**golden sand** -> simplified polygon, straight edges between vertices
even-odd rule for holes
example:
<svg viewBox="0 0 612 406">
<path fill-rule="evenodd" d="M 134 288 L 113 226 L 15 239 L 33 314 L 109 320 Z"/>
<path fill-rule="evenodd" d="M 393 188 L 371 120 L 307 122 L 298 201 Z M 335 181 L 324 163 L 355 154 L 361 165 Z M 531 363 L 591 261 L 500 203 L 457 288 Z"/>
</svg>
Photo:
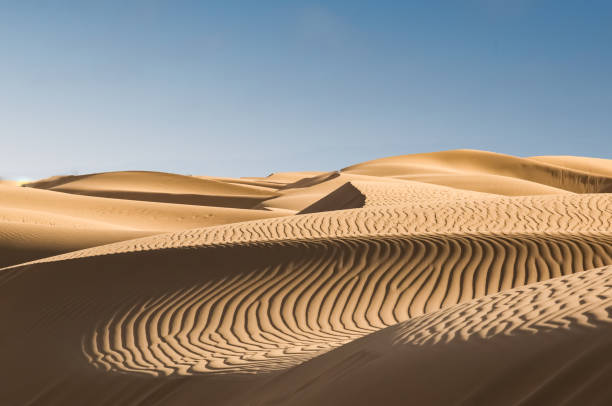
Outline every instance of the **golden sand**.
<svg viewBox="0 0 612 406">
<path fill-rule="evenodd" d="M 276 173 L 264 178 L 220 178 L 148 172 L 117 172 L 76 176 L 58 176 L 19 186 L 5 181 L 0 187 L 0 320 L 3 330 L 0 354 L 0 405 L 373 405 L 612 404 L 612 312 L 612 160 L 553 156 L 521 158 L 481 151 L 461 150 L 383 158 L 331 172 Z"/>
</svg>

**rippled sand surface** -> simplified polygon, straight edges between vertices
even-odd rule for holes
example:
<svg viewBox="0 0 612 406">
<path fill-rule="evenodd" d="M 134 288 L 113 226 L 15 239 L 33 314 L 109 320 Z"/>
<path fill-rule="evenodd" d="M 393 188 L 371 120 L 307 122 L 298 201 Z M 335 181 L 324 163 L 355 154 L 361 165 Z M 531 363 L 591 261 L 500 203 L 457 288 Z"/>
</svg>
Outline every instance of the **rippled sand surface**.
<svg viewBox="0 0 612 406">
<path fill-rule="evenodd" d="M 57 176 L 21 186 L 7 182 L 0 185 L 0 343 L 0 405 L 289 405 L 612 404 L 612 242 L 612 160 L 554 156 L 521 158 L 481 151 L 461 150 L 383 158 L 331 172 L 276 173 L 264 178 L 220 178 L 148 172 L 118 172 L 77 176 Z"/>
</svg>

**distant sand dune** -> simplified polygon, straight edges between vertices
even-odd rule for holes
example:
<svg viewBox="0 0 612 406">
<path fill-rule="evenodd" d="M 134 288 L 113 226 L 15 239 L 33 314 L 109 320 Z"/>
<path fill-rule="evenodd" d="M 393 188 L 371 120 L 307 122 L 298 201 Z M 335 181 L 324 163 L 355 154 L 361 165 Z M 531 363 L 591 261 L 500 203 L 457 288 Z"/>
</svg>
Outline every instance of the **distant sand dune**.
<svg viewBox="0 0 612 406">
<path fill-rule="evenodd" d="M 275 190 L 242 184 L 223 182 L 211 179 L 155 172 L 133 171 L 112 172 L 88 175 L 56 177 L 26 184 L 27 187 L 38 188 L 76 194 L 123 199 L 185 204 L 241 208 L 250 208 L 262 201 L 276 196 Z"/>
<path fill-rule="evenodd" d="M 365 207 L 370 206 L 387 206 L 430 203 L 440 199 L 445 200 L 492 198 L 498 197 L 497 195 L 459 190 L 454 188 L 404 180 L 393 182 L 382 182 L 355 180 L 346 183 L 306 208 L 300 211 L 300 214 Z"/>
<path fill-rule="evenodd" d="M 608 177 L 612 177 L 612 166 L 611 161 L 606 159 L 582 157 L 570 156 L 537 156 L 531 157 L 529 159 L 547 163 L 584 172 Z"/>
<path fill-rule="evenodd" d="M 539 183 L 508 176 L 503 176 L 491 174 L 469 174 L 461 173 L 459 174 L 410 175 L 401 175 L 392 177 L 395 179 L 399 179 L 438 185 L 443 186 L 451 186 L 455 188 L 478 192 L 511 196 L 543 195 L 548 194 L 556 194 L 573 193 L 563 189 L 554 187 Z M 600 193 L 601 189 L 598 187 L 595 191 Z"/>
<path fill-rule="evenodd" d="M 0 186 L 0 267 L 6 266 L 94 246 L 161 233 L 192 228 L 256 219 L 282 216 L 284 213 L 259 210 L 252 210 L 124 200 L 75 195 L 15 186 Z"/>
<path fill-rule="evenodd" d="M 472 150 L 455 150 L 448 151 L 383 158 L 351 166 L 341 170 L 345 173 L 362 174 L 366 175 L 403 177 L 410 176 L 410 179 L 419 180 L 417 175 L 432 180 L 431 175 L 482 175 L 486 176 L 495 175 L 529 182 L 577 193 L 590 193 L 603 191 L 612 184 L 612 178 L 608 173 L 612 164 L 608 161 L 599 165 L 606 168 L 605 176 L 602 171 L 594 172 L 588 172 L 578 169 L 585 166 L 575 164 L 570 167 L 561 166 L 563 160 L 549 160 L 521 158 L 489 152 Z M 480 185 L 478 191 L 489 192 Z M 479 178 L 475 176 L 471 179 L 476 182 Z M 531 194 L 531 190 L 527 190 L 525 194 Z M 466 188 L 464 184 L 457 188 Z M 489 186 L 495 188 L 495 183 Z M 512 194 L 518 194 L 515 190 Z"/>
</svg>

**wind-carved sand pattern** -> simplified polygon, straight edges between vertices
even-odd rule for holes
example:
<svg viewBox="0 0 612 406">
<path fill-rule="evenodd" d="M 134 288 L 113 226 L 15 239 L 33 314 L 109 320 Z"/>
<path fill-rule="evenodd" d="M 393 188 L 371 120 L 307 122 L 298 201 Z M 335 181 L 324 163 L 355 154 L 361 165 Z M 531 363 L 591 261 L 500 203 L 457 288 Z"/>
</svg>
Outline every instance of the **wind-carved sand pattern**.
<svg viewBox="0 0 612 406">
<path fill-rule="evenodd" d="M 409 404 L 430 405 L 550 404 L 611 404 L 612 398 L 612 223 L 612 161 L 583 158 L 552 157 L 518 158 L 478 151 L 451 151 L 380 159 L 331 172 L 277 173 L 265 178 L 216 178 L 145 172 L 121 172 L 46 179 L 21 188 L 2 185 L 0 205 L 0 258 L 7 266 L 0 269 L 0 383 L 0 405 L 217 405 Z"/>
<path fill-rule="evenodd" d="M 246 398 L 252 405 L 273 404 L 281 399 L 283 404 L 316 404 L 340 392 L 335 401 L 341 404 L 362 400 L 365 405 L 369 400 L 382 398 L 400 404 L 405 398 L 400 391 L 405 390 L 419 403 L 442 405 L 457 397 L 465 404 L 607 404 L 609 399 L 610 357 L 612 346 L 612 265 L 528 285 L 487 296 L 417 317 L 355 340 L 348 344 L 294 368 L 263 386 Z M 427 390 L 432 372 L 436 375 L 440 391 Z M 364 376 L 378 376 L 383 379 L 364 380 Z M 448 388 L 449 395 L 441 388 Z"/>
<path fill-rule="evenodd" d="M 535 334 L 542 331 L 567 330 L 578 327 L 596 328 L 603 323 L 612 325 L 612 266 L 607 266 L 585 272 L 561 277 L 481 298 L 412 320 L 396 327 L 396 344 L 431 345 L 448 343 L 454 340 L 469 341 L 473 335 L 485 340 L 501 335 L 509 336 L 522 333 Z"/>
<path fill-rule="evenodd" d="M 396 236 L 419 234 L 478 233 L 574 233 L 609 232 L 612 225 L 612 194 L 594 194 L 486 198 L 467 201 L 432 201 L 408 205 L 380 206 L 251 221 L 196 229 L 131 240 L 73 252 L 41 260 L 35 262 L 53 261 L 103 255 L 160 249 L 181 248 L 245 243 L 359 237 Z"/>
<path fill-rule="evenodd" d="M 300 250 L 307 254 L 306 259 L 298 263 L 279 264 L 273 268 L 253 269 L 231 278 L 210 281 L 203 285 L 132 303 L 117 311 L 113 318 L 99 325 L 92 335 L 84 338 L 84 352 L 95 366 L 108 370 L 168 375 L 217 372 L 233 372 L 250 373 L 287 368 L 374 331 L 420 315 L 503 290 L 612 263 L 612 236 L 604 234 L 569 238 L 563 235 L 489 235 L 462 235 L 335 239 L 327 241 L 268 243 L 264 248 L 273 252 L 283 249 L 282 245 L 300 244 Z"/>
</svg>

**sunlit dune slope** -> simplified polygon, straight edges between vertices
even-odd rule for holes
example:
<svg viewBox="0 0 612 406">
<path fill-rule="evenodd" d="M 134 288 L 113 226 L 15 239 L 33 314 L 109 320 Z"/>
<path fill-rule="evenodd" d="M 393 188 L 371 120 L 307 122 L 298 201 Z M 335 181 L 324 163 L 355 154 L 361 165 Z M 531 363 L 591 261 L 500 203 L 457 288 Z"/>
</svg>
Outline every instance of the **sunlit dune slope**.
<svg viewBox="0 0 612 406">
<path fill-rule="evenodd" d="M 417 181 L 422 180 L 429 183 L 438 183 L 449 186 L 454 178 L 458 177 L 458 188 L 494 193 L 499 193 L 504 190 L 495 182 L 503 182 L 507 177 L 509 195 L 526 194 L 536 194 L 536 184 L 543 185 L 541 193 L 552 193 L 554 188 L 577 193 L 593 193 L 605 191 L 612 183 L 612 177 L 608 174 L 583 171 L 584 166 L 576 165 L 565 167 L 562 160 L 549 160 L 521 158 L 489 152 L 473 150 L 455 150 L 448 151 L 398 156 L 379 159 L 358 164 L 346 168 L 341 171 L 347 173 L 403 178 Z M 598 165 L 609 169 L 612 165 L 608 159 Z M 524 194 L 520 192 L 520 181 L 526 181 Z M 469 185 L 470 181 L 477 181 L 477 185 L 473 187 Z M 485 178 L 478 183 L 478 175 Z M 490 181 L 490 189 L 484 186 Z M 465 179 L 470 175 L 476 175 Z"/>
<path fill-rule="evenodd" d="M 317 177 L 325 174 L 328 172 L 316 171 L 305 171 L 303 172 L 276 172 L 271 174 L 264 178 L 244 178 L 247 179 L 251 179 L 264 180 L 281 184 L 285 185 L 293 183 L 301 180 L 307 178 Z"/>
<path fill-rule="evenodd" d="M 192 175 L 192 177 L 202 179 L 215 181 L 225 183 L 239 185 L 244 185 L 251 186 L 261 191 L 268 192 L 273 192 L 283 187 L 285 183 L 273 181 L 268 178 L 238 178 L 216 177 L 208 176 Z"/>
<path fill-rule="evenodd" d="M 486 173 L 476 174 L 457 173 L 455 174 L 411 175 L 405 175 L 395 176 L 394 178 L 421 182 L 443 186 L 449 186 L 454 188 L 485 193 L 512 196 L 518 196 L 571 193 L 571 192 L 539 183 L 508 176 L 495 175 Z M 597 192 L 602 191 L 598 189 Z"/>
<path fill-rule="evenodd" d="M 56 177 L 26 184 L 27 187 L 40 188 L 69 193 L 124 199 L 186 204 L 241 208 L 250 208 L 263 200 L 276 196 L 275 190 L 249 185 L 224 182 L 212 179 L 157 172 L 135 171 L 125 171 L 94 174 L 88 175 Z"/>
<path fill-rule="evenodd" d="M 400 180 L 393 182 L 378 182 L 371 180 L 354 180 L 346 183 L 299 212 L 301 214 L 366 207 L 402 205 L 424 203 L 431 203 L 437 200 L 451 201 L 465 199 L 495 198 L 497 195 L 460 190 L 453 188 L 417 182 Z"/>
<path fill-rule="evenodd" d="M 260 203 L 257 207 L 265 209 L 281 209 L 304 213 L 325 210 L 315 208 L 319 206 L 324 207 L 328 210 L 336 210 L 361 207 L 366 204 L 365 200 L 360 203 L 350 197 L 353 193 L 349 191 L 350 187 L 342 187 L 348 183 L 361 189 L 367 189 L 370 196 L 366 205 L 377 205 L 376 200 L 380 200 L 382 195 L 386 195 L 397 202 L 408 203 L 425 200 L 437 197 L 466 196 L 487 196 L 483 194 L 473 193 L 443 186 L 438 186 L 420 182 L 407 181 L 400 179 L 396 179 L 365 175 L 348 174 L 336 172 L 331 172 L 308 177 L 286 185 L 279 189 L 279 196 Z M 410 200 L 403 200 L 404 196 Z M 348 199 L 345 203 L 341 202 Z"/>
<path fill-rule="evenodd" d="M 23 187 L 2 188 L 2 199 L 0 203 L 0 210 L 9 211 L 13 209 L 25 210 L 52 215 L 59 215 L 71 217 L 76 221 L 92 221 L 118 227 L 157 231 L 170 231 L 251 220 L 259 218 L 278 217 L 278 214 L 259 210 L 224 208 L 205 206 L 174 204 L 83 196 L 69 194 Z M 28 222 L 26 215 L 19 221 Z"/>
<path fill-rule="evenodd" d="M 456 404 L 469 405 L 548 405 L 571 404 L 608 405 L 612 394 L 609 382 L 612 377 L 612 267 L 609 266 L 542 282 L 474 300 L 401 323 L 369 335 L 294 368 L 245 396 L 234 404 L 247 400 L 252 405 L 369 405 L 374 404 L 397 405 L 411 404 L 442 405 Z"/>
<path fill-rule="evenodd" d="M 196 206 L 83 196 L 29 188 L 10 186 L 0 186 L 0 266 L 6 266 L 30 260 L 123 240 L 172 231 L 278 216 L 283 214 L 256 210 Z"/>
<path fill-rule="evenodd" d="M 503 197 L 453 201 L 437 200 L 428 203 L 405 205 L 378 206 L 258 220 L 190 230 L 116 243 L 67 254 L 46 260 L 56 260 L 156 249 L 164 249 L 245 243 L 308 240 L 331 238 L 390 236 L 424 234 L 497 233 L 505 234 L 528 233 L 609 233 L 612 222 L 612 196 L 608 194 L 555 195 L 520 197 Z"/>
</svg>

